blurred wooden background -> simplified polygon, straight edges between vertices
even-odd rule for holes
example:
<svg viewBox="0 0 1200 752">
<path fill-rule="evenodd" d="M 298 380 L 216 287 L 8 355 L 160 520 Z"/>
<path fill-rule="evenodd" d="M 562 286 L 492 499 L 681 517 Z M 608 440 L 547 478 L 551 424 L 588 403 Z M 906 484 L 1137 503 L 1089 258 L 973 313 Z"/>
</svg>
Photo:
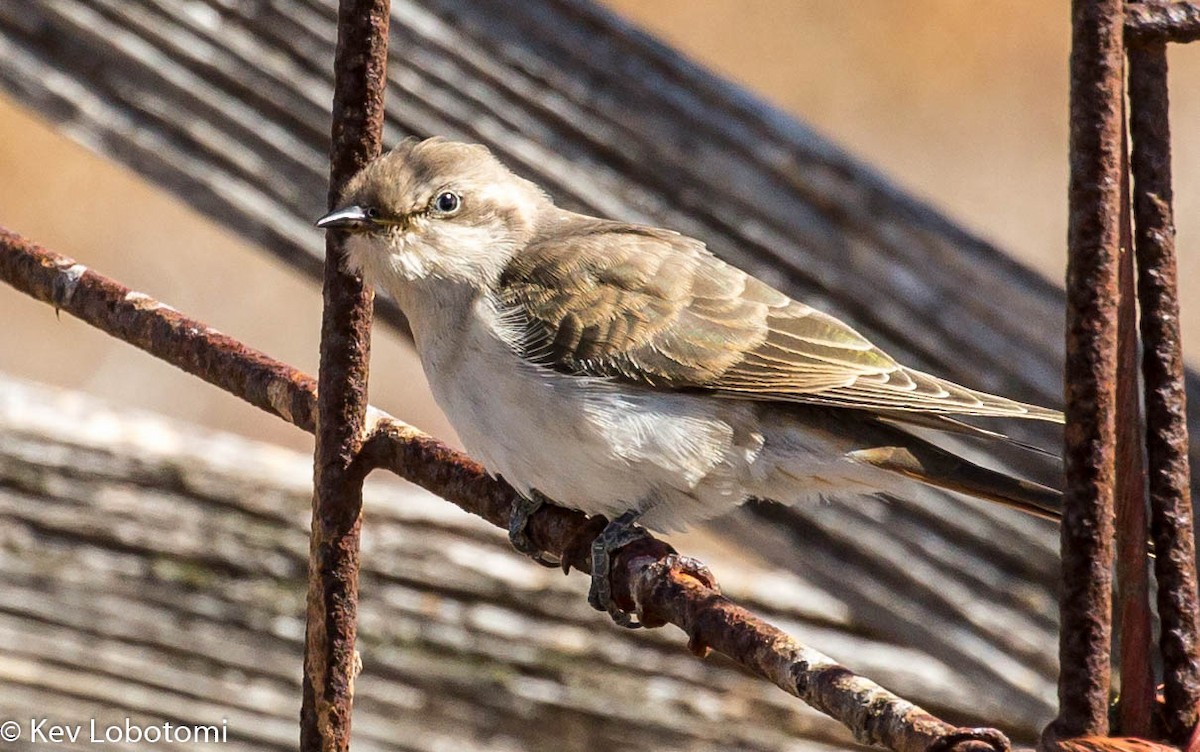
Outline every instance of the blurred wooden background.
<svg viewBox="0 0 1200 752">
<path fill-rule="evenodd" d="M 966 4 L 955 0 L 837 3 L 826 0 L 653 0 L 608 0 L 608 5 L 708 66 L 774 102 L 1059 285 L 1065 265 L 1067 4 L 1020 0 Z M 310 372 L 315 372 L 320 299 L 316 287 L 134 174 L 65 137 L 5 94 L 0 97 L 0 222 L 62 252 L 79 256 L 98 269 Z M 307 450 L 308 437 L 267 417 L 247 413 L 236 400 L 153 361 L 71 320 L 57 321 L 43 306 L 15 295 L 1 295 L 0 318 L 12 324 L 0 329 L 0 369 L 213 426 Z M 1188 306 L 1186 286 L 1200 279 L 1200 143 L 1186 135 L 1200 130 L 1200 69 L 1200 46 L 1171 49 L 1176 188 L 1185 339 L 1191 365 L 1200 365 L 1200 306 Z M 453 441 L 453 433 L 432 404 L 419 369 L 404 344 L 391 333 L 377 332 L 374 348 L 377 371 L 396 375 L 372 383 L 373 397 L 423 428 Z M 263 304 L 275 308 L 286 327 L 260 315 Z M 32 358 L 27 343 L 45 343 Z"/>
</svg>

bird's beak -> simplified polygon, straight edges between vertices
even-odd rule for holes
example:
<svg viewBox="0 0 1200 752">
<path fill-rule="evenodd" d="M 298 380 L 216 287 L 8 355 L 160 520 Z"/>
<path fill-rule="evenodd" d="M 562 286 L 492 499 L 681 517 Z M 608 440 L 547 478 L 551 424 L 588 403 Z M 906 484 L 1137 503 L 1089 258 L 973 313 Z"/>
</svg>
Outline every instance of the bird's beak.
<svg viewBox="0 0 1200 752">
<path fill-rule="evenodd" d="M 364 229 L 374 223 L 364 207 L 353 205 L 334 210 L 316 221 L 315 226 L 321 229 Z"/>
</svg>

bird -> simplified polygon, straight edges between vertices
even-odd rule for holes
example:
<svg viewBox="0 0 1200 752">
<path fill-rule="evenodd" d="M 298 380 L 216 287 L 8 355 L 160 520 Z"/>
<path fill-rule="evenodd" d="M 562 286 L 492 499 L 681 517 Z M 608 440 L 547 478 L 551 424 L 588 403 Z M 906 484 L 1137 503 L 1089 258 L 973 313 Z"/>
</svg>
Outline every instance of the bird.
<svg viewBox="0 0 1200 752">
<path fill-rule="evenodd" d="M 579 214 L 558 207 L 540 186 L 512 172 L 484 146 L 438 138 L 406 139 L 365 165 L 347 184 L 333 210 L 315 222 L 321 229 L 344 232 L 344 268 L 394 299 L 406 316 L 433 396 L 469 452 L 521 494 L 508 535 L 517 549 L 538 558 L 524 534 L 525 521 L 546 500 L 606 518 L 607 525 L 592 544 L 590 603 L 626 627 L 638 624 L 612 603 L 608 579 L 613 554 L 648 529 L 669 532 L 715 516 L 753 497 L 789 504 L 850 494 L 901 493 L 915 482 L 993 501 L 1045 518 L 1058 518 L 1061 491 L 970 462 L 927 437 L 931 429 L 1005 442 L 1009 437 L 966 421 L 1013 418 L 1062 423 L 1061 412 L 978 391 L 903 365 L 839 318 L 798 301 L 715 256 L 701 241 L 667 229 Z"/>
</svg>

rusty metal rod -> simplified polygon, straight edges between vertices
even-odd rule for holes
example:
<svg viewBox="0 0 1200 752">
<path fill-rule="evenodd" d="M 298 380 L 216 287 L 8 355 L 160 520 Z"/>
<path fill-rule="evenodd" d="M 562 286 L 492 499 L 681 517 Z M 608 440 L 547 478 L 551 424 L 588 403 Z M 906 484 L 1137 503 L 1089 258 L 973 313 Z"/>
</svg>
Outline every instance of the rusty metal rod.
<svg viewBox="0 0 1200 752">
<path fill-rule="evenodd" d="M 1113 550 L 1113 507 L 1118 286 L 1117 277 L 1120 226 L 1123 65 L 1123 0 L 1073 0 L 1070 69 L 1070 156 L 1065 393 L 1066 419 L 1064 458 L 1067 485 L 1061 529 L 1062 575 L 1060 645 L 1059 714 L 1042 736 L 1047 746 L 1062 738 L 1108 734 Z"/>
<path fill-rule="evenodd" d="M 1185 744 L 1197 722 L 1197 706 L 1200 701 L 1200 629 L 1188 452 L 1188 438 L 1172 203 L 1172 185 L 1166 48 L 1163 42 L 1133 44 L 1128 51 L 1134 197 L 1139 300 L 1141 305 L 1142 369 L 1145 386 L 1146 434 L 1152 537 L 1155 545 L 1164 693 L 1163 718 L 1167 737 L 1176 744 Z"/>
<path fill-rule="evenodd" d="M 1137 42 L 1171 42 L 1184 43 L 1200 40 L 1200 2 L 1132 2 L 1126 5 L 1125 14 L 1125 32 L 1130 44 Z"/>
<path fill-rule="evenodd" d="M 860 741 L 904 752 L 978 752 L 1008 749 L 1008 741 L 996 730 L 959 728 L 945 722 L 784 634 L 688 574 L 669 545 L 653 539 L 626 547 L 614 563 L 614 592 L 620 602 L 638 605 L 647 624 L 669 622 L 687 631 L 693 649 L 712 648 L 846 725 Z M 0 227 L 0 278 L 17 288 L 310 432 L 315 430 L 316 384 L 311 378 L 185 316 L 175 310 Z M 376 468 L 386 469 L 505 529 L 517 493 L 501 480 L 490 477 L 478 463 L 414 428 L 370 407 L 367 420 L 367 439 L 350 472 L 355 476 Z M 534 544 L 553 555 L 565 555 L 571 565 L 586 571 L 591 562 L 585 551 L 595 524 L 581 513 L 548 504 L 531 517 L 529 531 Z"/>
<path fill-rule="evenodd" d="M 353 687 L 358 664 L 356 648 L 362 493 L 363 476 L 356 471 L 356 460 L 365 436 L 372 299 L 372 292 L 359 278 L 343 271 L 344 236 L 329 234 L 324 273 L 324 303 L 320 350 L 318 412 L 314 464 L 314 494 L 309 563 L 309 578 L 300 748 L 305 752 L 345 752 L 350 746 Z M 333 209 L 346 183 L 366 164 L 381 153 L 390 0 L 340 0 L 338 16 L 338 38 L 335 56 L 329 207 Z"/>
<path fill-rule="evenodd" d="M 1146 504 L 1146 473 L 1140 384 L 1136 375 L 1139 370 L 1136 280 L 1128 179 L 1121 181 L 1120 255 L 1118 277 L 1119 298 L 1118 319 L 1118 360 L 1115 489 L 1117 619 L 1119 647 L 1120 693 L 1115 732 L 1132 737 L 1151 738 L 1153 733 L 1152 721 L 1156 703 L 1154 668 L 1150 652 L 1153 644 L 1149 572 L 1146 543 L 1149 532 Z M 1122 145 L 1122 174 L 1128 173 L 1127 144 Z"/>
<path fill-rule="evenodd" d="M 66 312 L 91 325 L 304 430 L 313 434 L 316 424 L 316 383 L 314 379 L 164 304 L 143 293 L 132 290 L 87 268 L 73 259 L 49 251 L 18 234 L 0 227 L 0 278 L 25 294 Z"/>
</svg>

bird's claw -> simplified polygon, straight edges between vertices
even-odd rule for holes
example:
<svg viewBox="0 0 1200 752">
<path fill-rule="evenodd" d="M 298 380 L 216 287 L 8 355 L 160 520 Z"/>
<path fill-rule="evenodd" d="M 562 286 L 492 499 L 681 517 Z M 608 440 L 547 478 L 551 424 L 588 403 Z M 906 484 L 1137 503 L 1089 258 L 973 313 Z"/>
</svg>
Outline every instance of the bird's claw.
<svg viewBox="0 0 1200 752">
<path fill-rule="evenodd" d="M 527 526 L 530 516 L 545 504 L 545 497 L 534 490 L 529 497 L 521 496 L 514 502 L 509 521 L 508 534 L 510 542 L 517 551 L 527 556 L 538 564 L 550 568 L 556 568 L 560 566 L 560 562 L 546 556 L 545 552 L 536 547 L 529 538 L 527 531 Z"/>
<path fill-rule="evenodd" d="M 622 610 L 613 600 L 611 582 L 611 569 L 612 561 L 617 551 L 632 542 L 649 536 L 646 530 L 635 524 L 639 513 L 631 510 L 609 522 L 592 543 L 591 552 L 591 585 L 588 596 L 589 604 L 595 609 L 607 612 L 618 626 L 633 629 L 641 628 L 643 624 L 632 615 Z"/>
</svg>

